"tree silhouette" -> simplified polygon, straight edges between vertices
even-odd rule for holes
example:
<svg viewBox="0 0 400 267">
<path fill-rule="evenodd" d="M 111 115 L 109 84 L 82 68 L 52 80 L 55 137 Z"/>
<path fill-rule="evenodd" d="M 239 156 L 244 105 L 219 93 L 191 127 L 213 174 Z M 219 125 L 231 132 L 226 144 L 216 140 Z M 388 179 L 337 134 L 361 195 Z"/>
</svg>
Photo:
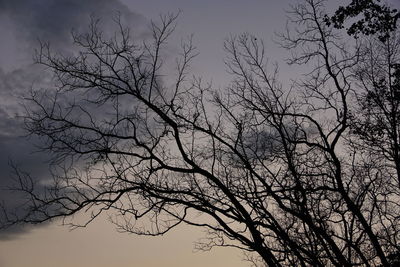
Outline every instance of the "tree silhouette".
<svg viewBox="0 0 400 267">
<path fill-rule="evenodd" d="M 53 184 L 38 190 L 30 176 L 17 171 L 18 188 L 30 198 L 25 215 L 21 217 L 8 215 L 8 224 L 22 222 L 39 223 L 60 217 L 65 220 L 78 213 L 87 214 L 85 225 L 98 217 L 102 212 L 110 210 L 115 224 L 122 230 L 142 235 L 160 235 L 183 223 L 208 229 L 208 236 L 197 247 L 206 250 L 216 246 L 232 246 L 248 252 L 248 259 L 256 265 L 283 266 L 391 266 L 392 258 L 399 254 L 399 193 L 398 176 L 395 172 L 398 161 L 392 154 L 391 128 L 380 127 L 381 115 L 385 124 L 392 125 L 392 118 L 384 113 L 397 97 L 398 77 L 397 57 L 389 62 L 378 60 L 386 54 L 381 48 L 340 36 L 340 31 L 327 23 L 322 0 L 306 0 L 290 12 L 290 23 L 294 28 L 281 35 L 281 45 L 292 53 L 288 64 L 304 66 L 310 72 L 287 89 L 279 80 L 277 68 L 268 67 L 264 43 L 248 33 L 230 37 L 225 43 L 226 63 L 233 79 L 227 89 L 217 91 L 197 78 L 189 79 L 189 67 L 197 52 L 191 41 L 183 43 L 174 66 L 165 51 L 165 45 L 173 32 L 176 15 L 162 16 L 160 24 L 152 23 L 152 41 L 137 42 L 117 19 L 120 30 L 112 39 L 103 36 L 94 20 L 88 33 L 73 35 L 74 43 L 82 49 L 78 54 L 67 56 L 52 54 L 47 44 L 43 44 L 37 55 L 37 61 L 53 70 L 58 84 L 54 90 L 32 93 L 26 116 L 26 126 L 30 133 L 47 139 L 46 148 L 54 154 Z M 385 44 L 398 41 L 388 38 Z"/>
<path fill-rule="evenodd" d="M 376 34 L 381 41 L 385 41 L 390 37 L 390 33 L 396 29 L 397 21 L 400 16 L 400 12 L 384 4 L 380 3 L 380 0 L 353 0 L 347 7 L 340 6 L 333 16 L 329 17 L 327 14 L 325 17 L 325 21 L 328 25 L 333 24 L 335 28 L 339 29 L 344 28 L 344 25 L 349 19 L 361 16 L 362 17 L 351 24 L 347 29 L 347 33 L 350 35 L 358 36 L 359 34 L 370 35 Z"/>
<path fill-rule="evenodd" d="M 381 159 L 380 162 L 386 162 L 391 166 L 387 168 L 387 175 L 393 175 L 398 182 L 400 188 L 400 141 L 399 137 L 400 131 L 400 109 L 400 81 L 399 48 L 399 41 L 398 36 L 394 35 L 383 43 L 376 39 L 369 39 L 363 46 L 363 58 L 354 71 L 357 82 L 360 88 L 357 92 L 357 100 L 359 104 L 359 108 L 353 116 L 353 123 L 351 127 L 355 136 L 354 142 L 360 145 L 373 156 Z"/>
</svg>

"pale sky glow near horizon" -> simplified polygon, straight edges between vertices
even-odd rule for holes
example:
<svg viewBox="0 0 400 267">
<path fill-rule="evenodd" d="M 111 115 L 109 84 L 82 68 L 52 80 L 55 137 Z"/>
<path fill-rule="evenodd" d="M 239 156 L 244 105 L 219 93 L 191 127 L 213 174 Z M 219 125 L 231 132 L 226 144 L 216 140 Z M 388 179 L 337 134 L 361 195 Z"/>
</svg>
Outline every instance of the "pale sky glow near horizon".
<svg viewBox="0 0 400 267">
<path fill-rule="evenodd" d="M 102 17 L 106 17 L 116 10 L 128 18 L 127 22 L 133 33 L 145 30 L 150 20 L 157 21 L 160 14 L 181 12 L 177 21 L 177 28 L 169 44 L 173 47 L 179 44 L 180 40 L 193 34 L 193 40 L 199 54 L 192 66 L 192 74 L 203 77 L 204 81 L 210 81 L 217 89 L 228 85 L 230 76 L 225 72 L 223 42 L 229 35 L 247 32 L 254 34 L 265 41 L 266 53 L 271 63 L 278 61 L 280 68 L 280 78 L 289 81 L 297 72 L 291 71 L 283 60 L 289 56 L 288 52 L 281 48 L 273 41 L 275 32 L 284 31 L 290 4 L 296 4 L 301 0 L 118 0 L 0 0 L 0 189 L 7 187 L 11 173 L 9 163 L 10 159 L 26 170 L 31 172 L 33 176 L 44 177 L 48 171 L 46 155 L 31 153 L 39 141 L 35 138 L 23 139 L 22 122 L 14 118 L 21 112 L 21 99 L 29 90 L 42 82 L 40 74 L 32 64 L 32 55 L 38 39 L 49 40 L 50 44 L 61 52 L 67 52 L 71 49 L 68 44 L 70 30 L 87 24 L 92 14 Z M 104 267 L 108 266 L 123 267 L 177 267 L 192 266 L 241 267 L 250 266 L 239 250 L 230 248 L 216 248 L 209 252 L 194 252 L 194 242 L 204 236 L 202 229 L 186 226 L 179 226 L 161 237 L 146 237 L 123 233 L 118 233 L 104 215 L 103 216 L 87 227 L 71 231 L 57 222 L 27 229 L 18 228 L 0 233 L 0 267 Z M 350 1 L 328 1 L 331 8 Z M 5 201 L 13 202 L 15 196 L 8 194 Z"/>
</svg>

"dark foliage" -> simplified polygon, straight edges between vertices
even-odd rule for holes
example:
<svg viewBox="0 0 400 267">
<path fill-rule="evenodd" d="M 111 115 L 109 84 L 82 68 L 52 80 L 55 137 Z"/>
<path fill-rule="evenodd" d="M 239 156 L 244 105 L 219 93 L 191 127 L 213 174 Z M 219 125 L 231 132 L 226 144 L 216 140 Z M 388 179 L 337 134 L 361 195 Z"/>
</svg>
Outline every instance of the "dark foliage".
<svg viewBox="0 0 400 267">
<path fill-rule="evenodd" d="M 349 35 L 357 37 L 360 33 L 366 35 L 372 35 L 377 34 L 379 39 L 383 42 L 389 38 L 389 34 L 396 28 L 398 18 L 400 17 L 400 12 L 384 4 L 380 3 L 380 0 L 353 0 L 348 6 L 340 6 L 333 16 L 326 16 L 324 19 L 327 25 L 333 24 L 334 27 L 340 29 L 344 28 L 347 21 L 352 18 L 357 19 L 346 29 Z M 357 18 L 361 16 L 358 20 Z"/>
</svg>

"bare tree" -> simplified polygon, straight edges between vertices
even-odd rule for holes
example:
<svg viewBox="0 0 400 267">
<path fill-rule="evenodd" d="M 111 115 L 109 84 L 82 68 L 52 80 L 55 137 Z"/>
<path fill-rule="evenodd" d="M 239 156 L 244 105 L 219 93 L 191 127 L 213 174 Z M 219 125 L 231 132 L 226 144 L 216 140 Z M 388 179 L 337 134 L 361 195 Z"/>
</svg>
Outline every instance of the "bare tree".
<svg viewBox="0 0 400 267">
<path fill-rule="evenodd" d="M 249 34 L 233 36 L 224 43 L 228 55 L 226 63 L 233 77 L 228 89 L 217 91 L 197 78 L 189 79 L 189 65 L 197 53 L 191 41 L 183 43 L 172 74 L 172 66 L 164 53 L 165 46 L 173 31 L 176 15 L 162 16 L 159 24 L 152 24 L 152 41 L 136 42 L 117 19 L 120 30 L 114 38 L 106 39 L 93 21 L 88 34 L 74 35 L 74 43 L 82 48 L 79 54 L 67 57 L 53 54 L 45 43 L 37 54 L 37 61 L 54 71 L 57 82 L 56 90 L 33 94 L 29 100 L 35 104 L 27 112 L 26 125 L 30 133 L 44 137 L 58 167 L 53 183 L 42 192 L 37 190 L 30 176 L 17 172 L 19 187 L 29 198 L 29 205 L 23 217 L 8 216 L 9 223 L 27 222 L 39 223 L 60 217 L 66 220 L 77 212 L 88 215 L 85 225 L 107 210 L 111 210 L 113 221 L 122 230 L 142 235 L 162 235 L 181 223 L 207 228 L 210 234 L 197 247 L 205 250 L 218 246 L 232 246 L 248 252 L 249 258 L 255 265 L 284 266 L 391 266 L 390 256 L 399 253 L 399 187 L 393 176 L 386 173 L 387 165 L 397 161 L 393 158 L 374 156 L 370 151 L 374 147 L 367 142 L 360 146 L 351 128 L 355 112 L 359 110 L 358 94 L 359 82 L 371 72 L 360 42 L 348 40 L 327 23 L 322 0 L 307 0 L 294 8 L 290 15 L 292 28 L 282 35 L 282 45 L 292 53 L 289 64 L 305 66 L 311 71 L 287 90 L 279 81 L 277 69 L 268 67 L 263 42 Z"/>
<path fill-rule="evenodd" d="M 383 42 L 373 38 L 365 41 L 363 45 L 363 59 L 354 71 L 360 90 L 357 91 L 357 100 L 359 103 L 359 108 L 354 115 L 354 123 L 352 127 L 356 136 L 356 142 L 368 149 L 376 156 L 385 157 L 380 161 L 389 163 L 396 172 L 388 171 L 388 174 L 394 175 L 400 188 L 400 150 L 399 127 L 400 89 L 399 40 L 395 32 L 391 36 L 387 41 Z"/>
</svg>

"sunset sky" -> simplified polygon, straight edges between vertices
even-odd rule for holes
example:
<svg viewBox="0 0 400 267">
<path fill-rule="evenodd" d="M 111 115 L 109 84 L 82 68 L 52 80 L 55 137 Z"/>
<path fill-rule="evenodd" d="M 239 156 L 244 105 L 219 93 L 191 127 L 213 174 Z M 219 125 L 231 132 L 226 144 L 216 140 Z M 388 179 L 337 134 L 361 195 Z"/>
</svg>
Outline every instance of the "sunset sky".
<svg viewBox="0 0 400 267">
<path fill-rule="evenodd" d="M 177 21 L 177 28 L 169 44 L 172 49 L 179 44 L 181 39 L 192 34 L 199 54 L 192 67 L 193 74 L 202 76 L 204 80 L 211 81 L 216 88 L 223 88 L 230 81 L 224 63 L 223 41 L 231 34 L 250 32 L 265 40 L 267 54 L 272 62 L 277 61 L 280 65 L 282 80 L 289 80 L 295 76 L 283 61 L 289 54 L 274 42 L 274 32 L 284 31 L 287 16 L 285 10 L 290 10 L 290 4 L 296 4 L 294 0 L 130 0 L 0 0 L 0 178 L 0 191 L 9 185 L 12 171 L 8 163 L 13 162 L 39 180 L 45 180 L 48 174 L 47 155 L 43 153 L 32 154 L 40 140 L 34 137 L 27 139 L 23 137 L 22 121 L 15 117 L 22 112 L 21 99 L 32 87 L 36 88 L 47 81 L 36 66 L 32 65 L 34 49 L 38 47 L 38 40 L 48 40 L 54 49 L 66 54 L 72 50 L 69 42 L 71 29 L 84 30 L 89 21 L 91 15 L 101 18 L 106 30 L 113 30 L 108 24 L 112 15 L 119 11 L 133 33 L 137 32 L 139 36 L 147 31 L 150 20 L 157 21 L 159 14 L 181 12 Z M 136 266 L 157 267 L 210 266 L 232 267 L 249 266 L 243 259 L 241 252 L 234 249 L 220 248 L 207 252 L 194 252 L 194 242 L 203 236 L 201 230 L 184 226 L 175 229 L 162 237 L 148 238 L 116 232 L 113 226 L 104 215 L 86 228 L 72 231 L 56 222 L 36 227 L 17 227 L 0 232 L 0 267 L 62 267 L 72 266 L 77 267 Z M 0 192 L 0 198 L 9 206 L 14 207 L 21 204 L 16 195 L 4 190 Z M 330 7 L 334 7 L 336 1 L 330 1 Z"/>
</svg>

